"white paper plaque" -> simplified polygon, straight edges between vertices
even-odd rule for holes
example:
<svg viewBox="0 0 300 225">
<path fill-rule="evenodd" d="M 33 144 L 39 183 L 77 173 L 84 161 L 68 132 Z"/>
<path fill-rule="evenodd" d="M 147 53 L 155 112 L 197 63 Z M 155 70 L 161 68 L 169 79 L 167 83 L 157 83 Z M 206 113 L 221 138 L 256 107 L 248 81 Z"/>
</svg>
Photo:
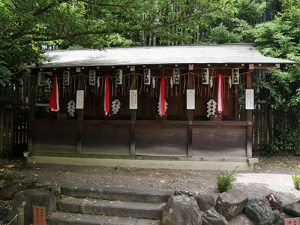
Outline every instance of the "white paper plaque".
<svg viewBox="0 0 300 225">
<path fill-rule="evenodd" d="M 187 104 L 187 109 L 195 109 L 195 89 L 187 89 L 187 96 L 186 94 L 187 98 L 187 102 L 186 100 Z"/>
<path fill-rule="evenodd" d="M 77 90 L 76 93 L 76 109 L 83 109 L 84 107 L 84 90 Z"/>
<path fill-rule="evenodd" d="M 245 109 L 248 110 L 254 110 L 254 89 L 246 89 L 246 96 L 245 101 L 246 99 L 245 105 Z"/>
<path fill-rule="evenodd" d="M 137 90 L 130 90 L 130 96 L 129 103 L 130 109 L 137 109 L 137 104 L 138 106 L 137 101 L 138 101 L 137 98 Z"/>
</svg>

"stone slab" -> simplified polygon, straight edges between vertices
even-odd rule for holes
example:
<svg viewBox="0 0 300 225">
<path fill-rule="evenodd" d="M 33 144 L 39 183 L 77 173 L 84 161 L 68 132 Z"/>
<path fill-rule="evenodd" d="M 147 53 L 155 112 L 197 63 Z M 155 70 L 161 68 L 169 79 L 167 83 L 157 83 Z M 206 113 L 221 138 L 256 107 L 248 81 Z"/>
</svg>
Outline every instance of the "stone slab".
<svg viewBox="0 0 300 225">
<path fill-rule="evenodd" d="M 110 186 L 97 187 L 83 186 L 66 186 L 61 188 L 61 192 L 63 195 L 82 198 L 92 198 L 108 200 L 114 200 L 123 201 L 155 203 L 167 202 L 169 197 L 173 195 L 174 191 L 170 189 L 165 189 L 143 188 L 122 187 Z"/>
<path fill-rule="evenodd" d="M 75 198 L 69 197 L 63 199 L 58 202 L 58 209 L 65 212 L 79 213 L 100 215 L 111 216 L 131 217 L 135 218 L 156 219 L 161 219 L 161 205 L 157 203 L 143 203 L 133 202 L 113 201 L 96 199 L 80 198 Z"/>
<path fill-rule="evenodd" d="M 247 160 L 243 161 L 219 161 L 209 160 L 205 161 L 191 160 L 155 160 L 123 159 L 118 159 L 96 158 L 84 158 L 66 157 L 44 156 L 32 156 L 28 158 L 28 162 L 37 163 L 57 164 L 72 165 L 82 165 L 95 166 L 116 167 L 120 167 L 147 168 L 152 168 L 156 169 L 160 168 L 169 169 L 194 170 L 206 170 L 219 171 L 228 170 L 249 171 L 253 170 L 253 164 L 249 164 Z"/>
<path fill-rule="evenodd" d="M 104 216 L 94 215 L 84 214 L 80 214 L 55 212 L 48 216 L 48 225 L 160 225 L 160 221 L 156 220 L 141 219 L 133 218 L 116 217 Z"/>
</svg>

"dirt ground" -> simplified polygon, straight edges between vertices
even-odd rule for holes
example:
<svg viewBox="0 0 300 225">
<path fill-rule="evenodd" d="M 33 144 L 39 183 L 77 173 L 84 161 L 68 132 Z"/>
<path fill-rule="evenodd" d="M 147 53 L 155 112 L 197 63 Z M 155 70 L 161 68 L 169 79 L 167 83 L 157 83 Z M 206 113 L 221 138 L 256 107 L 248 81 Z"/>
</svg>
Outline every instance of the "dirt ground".
<svg viewBox="0 0 300 225">
<path fill-rule="evenodd" d="M 115 186 L 157 188 L 161 188 L 179 190 L 187 190 L 199 193 L 210 193 L 214 195 L 218 194 L 216 187 L 216 176 L 219 172 L 213 171 L 179 170 L 157 169 L 113 168 L 89 166 L 73 166 L 59 165 L 37 164 L 29 164 L 22 169 L 20 161 L 2 161 L 0 164 L 0 174 L 11 177 L 16 181 L 16 185 L 24 184 L 35 185 L 37 181 L 39 184 L 48 185 L 56 181 L 59 185 L 73 185 L 77 186 L 81 185 L 98 186 Z M 240 190 L 246 193 L 251 197 L 263 196 L 273 192 L 285 203 L 294 201 L 300 199 L 300 191 L 295 190 L 293 186 L 290 174 L 300 163 L 300 157 L 288 157 L 259 157 L 260 162 L 255 167 L 253 172 L 235 173 L 236 179 L 233 190 Z"/>
</svg>

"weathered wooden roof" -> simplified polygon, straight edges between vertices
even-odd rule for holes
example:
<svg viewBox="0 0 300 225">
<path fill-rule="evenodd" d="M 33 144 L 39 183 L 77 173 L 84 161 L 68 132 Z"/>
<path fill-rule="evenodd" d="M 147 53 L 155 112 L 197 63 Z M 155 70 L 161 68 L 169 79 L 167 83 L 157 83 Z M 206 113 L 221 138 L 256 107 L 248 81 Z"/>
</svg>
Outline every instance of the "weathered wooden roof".
<svg viewBox="0 0 300 225">
<path fill-rule="evenodd" d="M 255 49 L 251 44 L 229 44 L 225 45 L 214 45 L 192 46 L 171 46 L 149 47 L 125 47 L 115 48 L 93 49 L 60 50 L 45 51 L 46 60 L 39 67 L 43 68 L 56 67 L 91 66 L 110 66 L 133 65 L 142 65 L 185 64 L 237 64 L 241 63 L 248 64 L 253 64 L 257 63 L 266 64 L 291 64 L 296 62 L 288 60 L 263 56 L 260 52 Z"/>
</svg>

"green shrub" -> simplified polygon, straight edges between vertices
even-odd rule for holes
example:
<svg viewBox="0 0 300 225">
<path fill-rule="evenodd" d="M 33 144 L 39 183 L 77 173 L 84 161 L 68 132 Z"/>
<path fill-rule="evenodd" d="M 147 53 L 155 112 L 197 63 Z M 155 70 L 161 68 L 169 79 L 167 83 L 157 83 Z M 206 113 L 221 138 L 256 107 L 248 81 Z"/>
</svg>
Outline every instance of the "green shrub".
<svg viewBox="0 0 300 225">
<path fill-rule="evenodd" d="M 234 177 L 233 172 L 224 171 L 226 172 L 222 172 L 217 175 L 217 187 L 219 192 L 225 192 L 231 189 L 233 185 Z"/>
<path fill-rule="evenodd" d="M 298 190 L 300 190 L 300 166 L 299 164 L 298 168 L 293 171 L 292 176 L 293 181 L 294 185 L 294 187 Z"/>
</svg>

